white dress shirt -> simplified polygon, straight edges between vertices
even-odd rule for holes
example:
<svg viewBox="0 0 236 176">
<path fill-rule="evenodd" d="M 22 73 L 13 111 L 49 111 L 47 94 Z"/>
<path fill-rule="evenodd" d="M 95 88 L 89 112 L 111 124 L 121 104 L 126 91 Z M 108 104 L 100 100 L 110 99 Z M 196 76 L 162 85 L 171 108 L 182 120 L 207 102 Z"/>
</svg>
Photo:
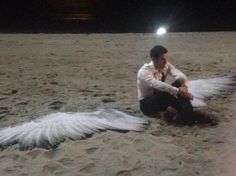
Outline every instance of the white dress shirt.
<svg viewBox="0 0 236 176">
<path fill-rule="evenodd" d="M 174 78 L 179 80 L 184 83 L 187 84 L 188 80 L 186 75 L 179 70 L 174 67 L 173 65 L 168 62 L 166 63 L 165 67 L 161 70 L 157 70 L 154 66 L 153 62 L 151 61 L 150 63 L 146 64 L 143 65 L 138 72 L 137 78 L 138 98 L 140 100 L 144 99 L 144 98 L 152 95 L 155 89 L 166 92 L 168 92 L 174 96 L 177 96 L 179 89 L 171 85 L 161 81 L 163 74 L 166 76 L 169 74 L 173 76 Z"/>
</svg>

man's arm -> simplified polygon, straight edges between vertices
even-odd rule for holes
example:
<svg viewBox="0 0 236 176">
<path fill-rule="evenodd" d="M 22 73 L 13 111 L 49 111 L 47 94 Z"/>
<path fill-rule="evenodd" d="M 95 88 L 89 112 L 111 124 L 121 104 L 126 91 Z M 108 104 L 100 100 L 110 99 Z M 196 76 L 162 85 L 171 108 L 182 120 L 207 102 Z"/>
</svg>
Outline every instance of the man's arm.
<svg viewBox="0 0 236 176">
<path fill-rule="evenodd" d="M 179 80 L 180 81 L 182 86 L 186 86 L 187 88 L 188 84 L 188 79 L 186 75 L 171 64 L 169 62 L 168 64 L 168 73 L 173 76 L 175 80 Z"/>
<path fill-rule="evenodd" d="M 179 89 L 179 93 L 178 94 L 184 97 L 190 99 L 188 100 L 193 100 L 193 96 L 188 90 L 187 86 L 183 85 L 185 86 L 180 87 Z"/>
<path fill-rule="evenodd" d="M 140 70 L 138 74 L 138 78 L 142 83 L 143 85 L 147 87 L 151 87 L 157 89 L 157 90 L 167 92 L 173 95 L 173 96 L 177 96 L 178 92 L 179 92 L 179 88 L 174 87 L 168 84 L 163 82 L 156 79 L 155 78 L 153 74 L 150 70 L 144 68 Z"/>
<path fill-rule="evenodd" d="M 188 91 L 188 79 L 186 75 L 182 72 L 173 66 L 172 64 L 168 63 L 169 64 L 169 68 L 168 70 L 169 72 L 175 79 L 180 81 L 181 83 L 181 88 L 180 86 L 178 94 L 187 98 L 190 100 L 194 99 L 193 98 L 192 94 Z"/>
</svg>

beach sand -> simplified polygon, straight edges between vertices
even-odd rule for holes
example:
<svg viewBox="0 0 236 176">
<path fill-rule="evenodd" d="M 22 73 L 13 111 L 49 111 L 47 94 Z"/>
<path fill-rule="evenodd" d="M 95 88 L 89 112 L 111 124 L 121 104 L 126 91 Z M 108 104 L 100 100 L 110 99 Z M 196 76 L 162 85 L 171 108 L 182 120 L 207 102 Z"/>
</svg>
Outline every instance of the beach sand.
<svg viewBox="0 0 236 176">
<path fill-rule="evenodd" d="M 150 118 L 146 117 L 140 112 L 137 98 L 136 77 L 138 69 L 145 63 L 150 62 L 149 53 L 150 48 L 157 44 L 164 45 L 169 49 L 169 61 L 185 73 L 190 79 L 209 78 L 235 74 L 236 68 L 236 32 L 215 32 L 213 33 L 169 33 L 164 36 L 157 36 L 153 34 L 23 34 L 0 34 L 0 46 L 1 50 L 0 61 L 0 128 L 4 127 L 33 119 L 54 112 L 65 112 L 92 111 L 101 107 L 111 107 L 126 111 L 140 117 L 149 119 L 151 123 L 148 129 L 143 132 L 136 132 L 120 133 L 112 131 L 98 133 L 85 140 L 75 141 L 67 140 L 54 150 L 36 149 L 29 151 L 19 151 L 18 145 L 11 146 L 0 152 L 0 175 L 9 176 L 37 176 L 41 175 L 86 176 L 94 175 L 101 176 L 193 176 L 197 175 L 206 176 L 235 176 L 236 156 L 236 126 L 235 113 L 236 93 L 211 98 L 208 102 L 208 107 L 200 110 L 215 116 L 219 120 L 219 124 L 215 126 L 206 125 L 180 126 L 168 123 L 158 118 Z"/>
</svg>

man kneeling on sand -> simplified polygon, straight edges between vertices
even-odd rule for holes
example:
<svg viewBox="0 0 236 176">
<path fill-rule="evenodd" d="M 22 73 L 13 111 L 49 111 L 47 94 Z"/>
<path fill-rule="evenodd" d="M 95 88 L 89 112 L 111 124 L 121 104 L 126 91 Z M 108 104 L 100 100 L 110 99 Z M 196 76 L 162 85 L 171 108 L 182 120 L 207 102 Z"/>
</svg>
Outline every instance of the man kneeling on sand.
<svg viewBox="0 0 236 176">
<path fill-rule="evenodd" d="M 138 94 L 138 98 L 140 103 L 140 109 L 144 114 L 149 116 L 162 111 L 165 111 L 169 106 L 177 110 L 178 116 L 179 117 L 184 119 L 192 117 L 193 108 L 190 101 L 193 99 L 192 93 L 188 92 L 188 81 L 187 77 L 184 73 L 177 69 L 168 61 L 168 51 L 164 46 L 157 45 L 152 48 L 150 52 L 151 62 L 142 66 L 138 72 L 137 79 Z M 165 80 L 167 75 L 173 76 L 175 80 L 171 85 L 166 83 L 165 84 Z"/>
</svg>

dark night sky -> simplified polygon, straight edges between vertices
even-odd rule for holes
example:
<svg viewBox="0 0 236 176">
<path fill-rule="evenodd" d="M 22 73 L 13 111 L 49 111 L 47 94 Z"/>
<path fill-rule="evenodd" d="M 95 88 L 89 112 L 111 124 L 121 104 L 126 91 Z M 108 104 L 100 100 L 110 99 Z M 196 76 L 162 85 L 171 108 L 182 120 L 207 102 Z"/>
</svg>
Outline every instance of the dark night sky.
<svg viewBox="0 0 236 176">
<path fill-rule="evenodd" d="M 151 0 L 68 0 L 1 0 L 0 5 L 0 19 L 1 21 L 0 32 L 143 32 L 154 32 L 158 26 L 163 24 L 168 26 L 170 31 L 176 32 L 180 31 L 236 31 L 236 0 L 230 0 Z"/>
</svg>

